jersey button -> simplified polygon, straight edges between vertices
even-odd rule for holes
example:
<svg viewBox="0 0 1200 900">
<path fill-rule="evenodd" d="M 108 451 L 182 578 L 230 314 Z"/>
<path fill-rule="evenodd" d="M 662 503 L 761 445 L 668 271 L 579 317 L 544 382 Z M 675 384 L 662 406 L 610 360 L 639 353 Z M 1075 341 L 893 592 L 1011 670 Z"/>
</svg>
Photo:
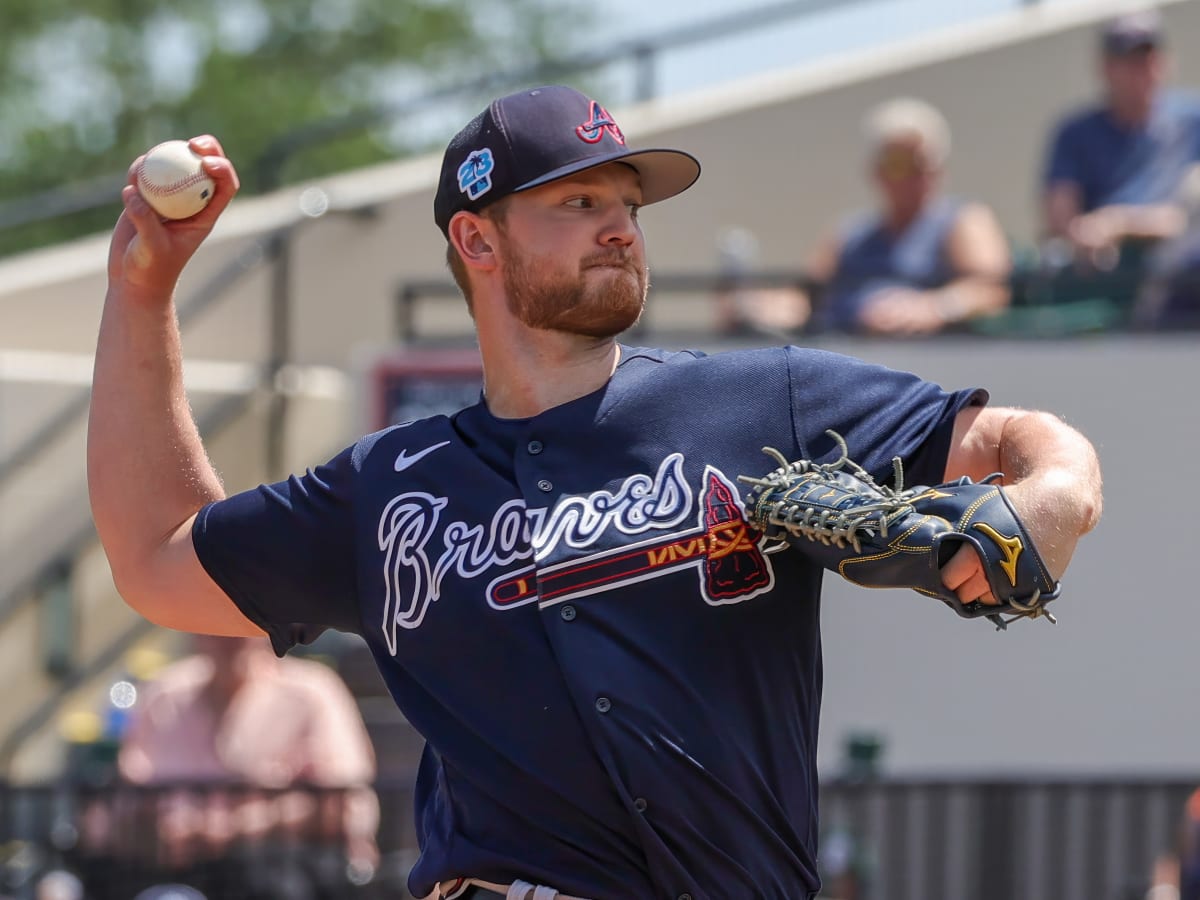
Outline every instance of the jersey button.
<svg viewBox="0 0 1200 900">
<path fill-rule="evenodd" d="M 610 711 L 612 705 L 610 699 L 606 697 L 599 697 L 595 702 L 595 708 L 602 714 Z"/>
<path fill-rule="evenodd" d="M 571 605 L 564 605 L 560 611 L 560 615 L 563 620 L 568 622 L 573 621 L 576 617 L 576 609 Z"/>
<path fill-rule="evenodd" d="M 639 813 L 647 811 L 648 803 L 644 798 L 639 797 L 634 800 L 634 807 Z"/>
<path fill-rule="evenodd" d="M 546 479 L 542 479 L 537 482 L 537 487 L 544 492 L 549 492 L 553 490 L 553 486 L 552 482 Z"/>
<path fill-rule="evenodd" d="M 532 455 L 540 454 L 544 448 L 542 442 L 537 440 L 533 440 L 528 443 L 527 448 L 528 452 Z"/>
<path fill-rule="evenodd" d="M 679 895 L 678 900 L 693 900 L 692 894 L 688 893 L 683 893 Z"/>
</svg>

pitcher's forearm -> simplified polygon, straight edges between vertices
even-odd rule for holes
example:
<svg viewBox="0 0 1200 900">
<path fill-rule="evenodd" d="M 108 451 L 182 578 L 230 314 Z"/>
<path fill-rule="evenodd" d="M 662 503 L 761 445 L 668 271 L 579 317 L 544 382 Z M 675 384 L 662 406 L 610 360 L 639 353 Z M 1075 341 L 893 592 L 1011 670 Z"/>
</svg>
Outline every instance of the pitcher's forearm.
<svg viewBox="0 0 1200 900">
<path fill-rule="evenodd" d="M 95 363 L 87 452 L 89 491 L 95 524 L 114 570 L 135 566 L 205 503 L 223 497 L 223 488 L 204 451 L 183 385 L 181 342 L 173 304 L 165 300 L 123 295 L 119 289 L 111 289 L 105 302 Z"/>
<path fill-rule="evenodd" d="M 97 346 L 88 434 L 87 467 L 93 516 L 118 591 L 129 606 L 154 623 L 178 630 L 227 635 L 262 635 L 204 569 L 190 538 L 194 514 L 206 503 L 223 497 L 224 491 L 202 445 L 184 388 L 181 340 L 172 298 L 179 276 L 238 191 L 238 176 L 215 137 L 203 134 L 188 141 L 215 187 L 207 206 L 188 219 L 165 220 L 140 195 L 137 185 L 142 156 L 131 164 L 121 196 L 123 209 L 114 227 L 108 255 L 108 283 Z"/>
<path fill-rule="evenodd" d="M 1006 408 L 969 408 L 958 415 L 946 476 L 948 481 L 965 474 L 977 481 L 991 472 L 1003 472 L 1005 490 L 1054 578 L 1060 578 L 1069 563 L 1080 537 L 1096 526 L 1103 511 L 1102 480 L 1099 459 L 1088 438 L 1051 413 Z"/>
<path fill-rule="evenodd" d="M 1051 414 L 1030 412 L 1009 418 L 1005 425 L 999 447 L 1001 468 L 1014 481 L 1035 483 L 1064 528 L 1079 536 L 1095 528 L 1102 514 L 1102 480 L 1099 461 L 1094 449 L 1084 436 Z"/>
<path fill-rule="evenodd" d="M 1026 525 L 1036 537 L 1038 549 L 1055 579 L 1061 577 L 1073 555 L 1080 537 L 1096 527 L 1102 512 L 1102 483 L 1099 462 L 1091 445 L 1083 436 L 1056 417 L 1043 413 L 1026 413 L 1009 420 L 1004 429 L 1000 447 L 1001 469 L 1013 483 L 1008 489 L 1010 498 L 1021 512 Z"/>
</svg>

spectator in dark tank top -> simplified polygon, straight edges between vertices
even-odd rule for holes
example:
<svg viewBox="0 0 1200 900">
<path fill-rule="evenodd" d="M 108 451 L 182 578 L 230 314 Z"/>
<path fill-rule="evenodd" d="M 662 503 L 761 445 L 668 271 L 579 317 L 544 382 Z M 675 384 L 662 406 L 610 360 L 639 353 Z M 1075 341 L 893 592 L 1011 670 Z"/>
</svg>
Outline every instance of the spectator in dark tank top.
<svg viewBox="0 0 1200 900">
<path fill-rule="evenodd" d="M 974 318 L 996 314 L 1009 306 L 1011 261 L 1008 242 L 992 211 L 986 205 L 943 195 L 940 185 L 950 151 L 950 129 L 940 112 L 924 101 L 900 97 L 871 110 L 864 122 L 869 176 L 878 199 L 876 208 L 851 215 L 837 225 L 818 243 L 805 268 L 816 289 L 811 298 L 800 291 L 794 302 L 812 307 L 812 323 L 818 330 L 890 335 L 925 335 L 955 328 Z"/>
</svg>

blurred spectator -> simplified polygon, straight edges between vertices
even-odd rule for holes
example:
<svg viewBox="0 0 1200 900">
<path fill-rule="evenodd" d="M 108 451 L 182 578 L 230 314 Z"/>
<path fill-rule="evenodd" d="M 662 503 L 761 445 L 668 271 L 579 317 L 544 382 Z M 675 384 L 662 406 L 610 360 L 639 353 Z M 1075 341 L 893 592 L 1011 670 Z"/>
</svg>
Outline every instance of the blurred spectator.
<svg viewBox="0 0 1200 900">
<path fill-rule="evenodd" d="M 1196 166 L 1188 173 L 1179 195 L 1179 205 L 1184 214 L 1185 224 L 1181 233 L 1160 243 L 1147 257 L 1144 282 L 1137 298 L 1133 313 L 1133 324 L 1140 328 L 1165 330 L 1200 329 L 1200 166 Z"/>
<path fill-rule="evenodd" d="M 950 129 L 938 110 L 921 100 L 902 98 L 886 103 L 870 112 L 865 122 L 870 175 L 879 200 L 879 210 L 856 216 L 821 240 L 806 268 L 811 278 L 822 286 L 814 315 L 821 329 L 896 335 L 910 335 L 934 333 L 1004 309 L 1009 303 L 1011 262 L 1007 240 L 989 207 L 941 195 L 941 180 L 950 150 Z"/>
<path fill-rule="evenodd" d="M 1143 900 L 1200 900 L 1200 788 L 1188 798 L 1181 816 L 1177 847 L 1172 853 L 1164 855 L 1155 861 L 1150 887 Z"/>
<path fill-rule="evenodd" d="M 190 883 L 211 897 L 231 897 L 227 884 L 241 884 L 240 897 L 315 898 L 325 896 L 323 882 L 340 895 L 348 881 L 366 882 L 379 864 L 375 836 L 380 811 L 371 784 L 375 775 L 374 753 L 353 697 L 335 672 L 318 662 L 297 658 L 276 659 L 267 640 L 193 636 L 196 653 L 167 666 L 137 702 L 120 750 L 119 770 L 126 783 L 160 789 L 150 793 L 124 792 L 116 807 L 84 824 L 91 852 L 128 862 L 150 863 L 150 881 Z M 256 892 L 252 878 L 265 875 L 272 885 Z M 130 801 L 153 796 L 151 811 Z M 149 820 L 153 832 L 138 828 Z"/>
<path fill-rule="evenodd" d="M 1200 900 L 1200 789 L 1190 796 L 1184 811 L 1180 844 L 1180 859 L 1179 872 L 1180 900 Z"/>
<path fill-rule="evenodd" d="M 1200 158 L 1200 106 L 1195 99 L 1162 88 L 1167 69 L 1162 23 L 1156 10 L 1121 15 L 1107 24 L 1100 34 L 1100 66 L 1105 95 L 1102 104 L 1068 116 L 1057 128 L 1050 146 L 1044 174 L 1044 229 L 1047 237 L 1068 242 L 1078 258 L 1101 270 L 1137 262 L 1138 252 L 1145 243 L 1177 235 L 1183 226 L 1183 215 L 1173 201 L 1188 169 Z"/>
<path fill-rule="evenodd" d="M 757 238 L 749 229 L 731 226 L 719 233 L 717 245 L 720 272 L 717 299 L 718 330 L 726 334 L 748 333 L 762 335 L 784 336 L 802 329 L 809 319 L 810 309 L 806 295 L 789 285 L 772 285 L 753 284 L 751 280 L 760 275 L 758 256 L 759 246 Z"/>
</svg>

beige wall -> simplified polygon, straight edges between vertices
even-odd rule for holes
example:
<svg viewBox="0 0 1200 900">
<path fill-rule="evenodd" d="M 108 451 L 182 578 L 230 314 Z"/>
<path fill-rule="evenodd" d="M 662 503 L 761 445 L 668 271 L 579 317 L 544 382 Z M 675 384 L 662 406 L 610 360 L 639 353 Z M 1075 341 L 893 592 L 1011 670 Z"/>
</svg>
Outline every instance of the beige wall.
<svg viewBox="0 0 1200 900">
<path fill-rule="evenodd" d="M 918 373 L 948 387 L 985 386 L 994 404 L 1041 408 L 1057 412 L 1089 436 L 1100 454 L 1105 482 L 1105 510 L 1100 526 L 1080 543 L 1059 599 L 1051 607 L 1060 623 L 1019 622 L 1001 634 L 982 621 L 964 621 L 938 602 L 907 592 L 862 590 L 829 576 L 823 609 L 826 691 L 819 756 L 827 772 L 838 764 L 842 739 L 851 730 L 874 730 L 887 737 L 887 770 L 905 774 L 1169 772 L 1200 772 L 1200 721 L 1193 714 L 1200 669 L 1197 639 L 1200 629 L 1189 510 L 1200 504 L 1200 490 L 1191 478 L 1200 448 L 1200 425 L 1194 391 L 1200 380 L 1200 342 L 1193 336 L 1083 338 L 1067 342 L 830 342 L 827 347 Z"/>
</svg>

